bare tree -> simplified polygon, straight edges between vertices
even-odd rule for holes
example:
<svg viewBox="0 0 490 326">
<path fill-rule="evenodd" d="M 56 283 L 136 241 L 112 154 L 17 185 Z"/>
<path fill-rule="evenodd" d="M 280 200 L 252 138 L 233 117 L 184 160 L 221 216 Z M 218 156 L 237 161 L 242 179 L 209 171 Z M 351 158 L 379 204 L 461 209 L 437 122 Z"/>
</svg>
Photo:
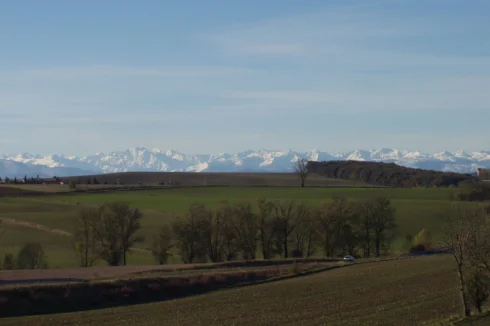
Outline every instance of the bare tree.
<svg viewBox="0 0 490 326">
<path fill-rule="evenodd" d="M 96 232 L 95 229 L 97 221 L 100 215 L 98 209 L 84 208 L 78 215 L 74 222 L 73 242 L 75 249 L 79 256 L 79 263 L 81 267 L 90 267 L 98 259 L 97 250 Z"/>
<path fill-rule="evenodd" d="M 481 268 L 471 268 L 466 279 L 466 285 L 465 289 L 469 300 L 479 313 L 482 313 L 482 307 L 484 303 L 488 300 L 490 294 L 489 281 L 488 277 Z"/>
<path fill-rule="evenodd" d="M 342 236 L 343 232 L 348 230 L 346 228 L 351 218 L 355 213 L 353 204 L 343 197 L 334 197 L 331 203 L 323 203 L 316 211 L 316 216 L 322 245 L 325 256 L 330 257 L 334 256 L 337 248 L 345 246 L 345 241 L 343 241 Z"/>
<path fill-rule="evenodd" d="M 294 165 L 294 171 L 300 179 L 301 181 L 301 187 L 303 187 L 305 186 L 305 182 L 308 176 L 308 170 L 307 163 L 308 163 L 307 159 L 303 158 L 301 158 L 296 161 Z"/>
<path fill-rule="evenodd" d="M 307 208 L 305 204 L 301 204 L 297 205 L 294 200 L 287 200 L 285 201 L 276 201 L 273 206 L 275 216 L 277 225 L 277 233 L 278 239 L 282 240 L 282 247 L 284 254 L 284 258 L 289 258 L 289 239 L 291 234 L 295 228 L 298 224 L 298 219 L 302 217 L 307 211 Z"/>
<path fill-rule="evenodd" d="M 490 213 L 483 208 L 479 209 L 481 210 L 475 212 L 470 239 L 468 246 L 468 252 L 471 263 L 474 266 L 484 270 L 488 273 L 490 273 Z"/>
<path fill-rule="evenodd" d="M 374 235 L 375 253 L 376 257 L 380 257 L 381 248 L 389 246 L 390 245 L 382 242 L 388 241 L 391 242 L 394 236 L 394 235 L 388 233 L 393 233 L 396 227 L 395 216 L 396 210 L 391 206 L 391 202 L 388 198 L 382 197 L 377 198 L 373 199 L 374 203 L 374 213 L 372 217 L 372 228 Z"/>
<path fill-rule="evenodd" d="M 233 223 L 232 219 L 233 213 L 233 207 L 226 202 L 223 202 L 220 207 L 216 211 L 216 219 L 220 221 L 221 237 L 221 246 L 220 250 L 224 259 L 227 261 L 229 261 L 237 258 L 238 245 L 238 241 L 237 236 L 235 232 Z"/>
<path fill-rule="evenodd" d="M 171 228 L 169 225 L 165 225 L 160 228 L 159 233 L 154 237 L 152 245 L 152 253 L 154 257 L 156 262 L 161 265 L 166 264 L 171 254 L 170 250 L 174 247 L 175 243 L 174 242 L 174 236 Z"/>
<path fill-rule="evenodd" d="M 117 232 L 120 239 L 122 254 L 123 265 L 126 265 L 127 261 L 127 253 L 134 244 L 144 241 L 144 237 L 136 233 L 141 229 L 141 220 L 143 215 L 139 209 L 137 208 L 132 209 L 127 202 L 115 202 L 115 203 L 105 204 L 109 211 L 109 212 L 115 220 Z"/>
<path fill-rule="evenodd" d="M 118 266 L 121 264 L 123 255 L 120 227 L 115 215 L 108 209 L 106 205 L 103 205 L 99 208 L 100 212 L 99 218 L 97 221 L 94 229 L 96 238 L 98 242 L 98 256 L 105 261 L 111 266 Z"/>
<path fill-rule="evenodd" d="M 448 209 L 442 217 L 443 239 L 446 246 L 448 246 L 451 251 L 457 267 L 461 300 L 463 305 L 463 311 L 465 316 L 470 316 L 471 310 L 468 301 L 468 297 L 465 288 L 466 279 L 465 278 L 465 268 L 467 268 L 470 260 L 469 253 L 469 249 L 471 245 L 471 240 L 475 226 L 474 224 L 475 218 L 481 213 L 468 203 L 452 203 L 450 209 Z"/>
<path fill-rule="evenodd" d="M 359 231 L 362 241 L 362 245 L 364 250 L 364 257 L 369 258 L 371 255 L 371 245 L 373 240 L 372 237 L 372 226 L 374 218 L 374 211 L 375 209 L 373 200 L 363 200 L 357 205 L 359 220 L 358 218 L 359 226 L 360 230 Z"/>
<path fill-rule="evenodd" d="M 276 231 L 275 226 L 273 215 L 273 203 L 264 198 L 260 198 L 257 200 L 258 214 L 259 236 L 261 247 L 262 254 L 264 259 L 271 259 L 273 255 L 273 245 L 274 235 Z"/>
<path fill-rule="evenodd" d="M 251 204 L 245 202 L 234 205 L 232 212 L 233 216 L 232 217 L 233 224 L 238 243 L 238 246 L 242 253 L 244 259 L 255 259 L 257 250 L 257 241 L 259 226 L 257 215 L 253 212 Z"/>
<path fill-rule="evenodd" d="M 184 263 L 193 263 L 196 259 L 201 258 L 205 255 L 205 248 L 202 247 L 201 235 L 199 227 L 203 212 L 205 209 L 203 205 L 194 203 L 189 208 L 185 217 L 176 221 L 172 225 L 173 232 L 176 236 L 176 243 Z"/>
<path fill-rule="evenodd" d="M 200 239 L 204 248 L 206 249 L 208 258 L 213 262 L 218 262 L 222 260 L 223 236 L 223 220 L 225 217 L 219 212 L 214 212 L 203 207 L 203 210 L 200 215 L 201 218 L 199 222 L 199 226 L 201 235 Z"/>
<path fill-rule="evenodd" d="M 305 210 L 299 210 L 297 217 L 297 226 L 293 229 L 292 235 L 294 246 L 294 253 L 291 255 L 294 257 L 310 257 L 314 253 L 315 245 L 317 238 L 318 233 L 312 211 L 309 209 Z"/>
</svg>

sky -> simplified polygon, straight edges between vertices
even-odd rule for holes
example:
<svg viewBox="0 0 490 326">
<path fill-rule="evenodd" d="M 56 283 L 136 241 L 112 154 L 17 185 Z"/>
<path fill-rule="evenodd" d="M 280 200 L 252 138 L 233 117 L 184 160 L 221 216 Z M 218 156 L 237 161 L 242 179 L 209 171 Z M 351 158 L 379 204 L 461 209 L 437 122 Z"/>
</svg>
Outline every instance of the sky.
<svg viewBox="0 0 490 326">
<path fill-rule="evenodd" d="M 426 151 L 490 150 L 490 0 L 387 0 L 383 1 L 315 0 L 230 1 L 226 0 L 143 0 L 68 1 L 60 0 L 17 0 L 2 2 L 0 6 L 0 153 L 59 153 L 85 155 L 142 146 L 149 148 L 173 149 L 190 154 L 241 151 L 251 149 L 346 151 L 356 149 L 391 148 Z"/>
</svg>

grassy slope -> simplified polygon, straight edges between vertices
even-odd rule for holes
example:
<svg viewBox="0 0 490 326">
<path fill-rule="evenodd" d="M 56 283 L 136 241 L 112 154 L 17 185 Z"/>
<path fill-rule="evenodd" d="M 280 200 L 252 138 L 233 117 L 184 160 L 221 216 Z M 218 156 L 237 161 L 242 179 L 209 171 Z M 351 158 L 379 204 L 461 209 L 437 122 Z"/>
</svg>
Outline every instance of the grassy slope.
<svg viewBox="0 0 490 326">
<path fill-rule="evenodd" d="M 272 199 L 293 199 L 316 205 L 336 195 L 342 195 L 356 199 L 367 198 L 371 196 L 390 196 L 398 212 L 399 235 L 394 244 L 394 249 L 399 249 L 406 233 L 415 234 L 423 228 L 428 228 L 437 240 L 438 219 L 437 215 L 447 202 L 451 189 L 427 189 L 423 188 L 409 189 L 342 188 L 273 188 L 227 187 L 225 188 L 188 188 L 123 192 L 104 194 L 89 194 L 53 196 L 29 198 L 0 198 L 0 217 L 10 218 L 39 224 L 52 228 L 72 232 L 72 220 L 83 205 L 95 205 L 110 201 L 124 200 L 141 209 L 145 214 L 142 224 L 143 228 L 142 232 L 147 238 L 146 242 L 136 246 L 144 249 L 150 246 L 153 235 L 160 226 L 180 216 L 192 202 L 200 202 L 215 208 L 223 200 L 234 202 L 245 200 L 253 201 L 262 196 Z M 16 236 L 0 236 L 0 254 L 14 249 L 28 241 L 36 241 L 57 243 L 57 239 L 48 240 L 53 235 L 34 230 L 23 230 L 19 227 Z M 59 255 L 66 255 L 58 252 L 56 244 L 46 248 L 47 255 L 52 257 L 52 266 L 74 267 L 72 259 L 54 259 Z M 152 259 L 149 254 L 138 253 L 129 261 L 133 263 L 152 264 Z M 66 253 L 68 249 L 64 243 L 60 250 Z"/>
<path fill-rule="evenodd" d="M 449 255 L 355 265 L 314 275 L 248 287 L 221 291 L 204 295 L 163 302 L 76 313 L 5 319 L 0 321 L 1 325 L 61 325 L 65 324 L 82 325 L 258 325 L 420 325 L 425 321 L 443 318 L 458 312 L 459 305 L 454 266 Z"/>
</svg>

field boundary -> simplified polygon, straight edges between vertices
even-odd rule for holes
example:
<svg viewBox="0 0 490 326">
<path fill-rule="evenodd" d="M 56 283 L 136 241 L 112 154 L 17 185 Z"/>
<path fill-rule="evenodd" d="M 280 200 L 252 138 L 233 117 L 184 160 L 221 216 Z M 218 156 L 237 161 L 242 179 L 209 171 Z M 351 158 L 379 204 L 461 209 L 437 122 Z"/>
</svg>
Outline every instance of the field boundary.
<svg viewBox="0 0 490 326">
<path fill-rule="evenodd" d="M 161 186 L 134 186 L 114 188 L 81 189 L 65 191 L 56 191 L 52 192 L 33 190 L 27 190 L 19 192 L 5 193 L 0 194 L 0 197 L 36 197 L 49 196 L 72 195 L 82 194 L 105 193 L 111 193 L 121 191 L 133 191 L 156 190 L 186 189 L 189 188 L 246 188 L 299 188 L 299 186 L 275 185 L 265 185 L 261 184 L 257 185 L 228 185 L 225 184 L 221 185 L 183 185 Z M 337 186 L 319 185 L 314 185 L 312 186 L 307 186 L 304 188 L 342 188 L 357 189 L 386 188 L 390 187 L 376 185 L 358 186 L 354 185 L 352 186 L 341 185 Z M 14 189 L 22 189 L 20 188 L 10 187 Z"/>
</svg>

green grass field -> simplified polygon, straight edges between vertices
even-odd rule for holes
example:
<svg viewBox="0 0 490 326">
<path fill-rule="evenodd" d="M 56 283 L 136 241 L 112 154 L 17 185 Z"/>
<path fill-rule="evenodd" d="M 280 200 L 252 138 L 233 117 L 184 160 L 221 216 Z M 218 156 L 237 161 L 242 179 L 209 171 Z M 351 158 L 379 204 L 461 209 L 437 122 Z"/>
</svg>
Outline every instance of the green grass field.
<svg viewBox="0 0 490 326">
<path fill-rule="evenodd" d="M 74 194 L 16 198 L 0 198 L 0 217 L 38 224 L 44 227 L 72 232 L 73 228 L 73 219 L 81 208 L 86 205 L 95 205 L 113 201 L 127 201 L 144 212 L 145 216 L 142 222 L 142 234 L 148 239 L 136 247 L 149 248 L 153 236 L 160 226 L 181 216 L 192 202 L 196 202 L 215 207 L 224 199 L 231 202 L 254 201 L 259 197 L 266 197 L 270 199 L 293 199 L 313 205 L 330 200 L 332 196 L 340 195 L 355 199 L 367 198 L 373 196 L 388 196 L 397 210 L 397 221 L 399 225 L 399 234 L 392 248 L 399 250 L 407 233 L 414 235 L 423 228 L 429 229 L 437 242 L 439 225 L 438 216 L 447 203 L 452 189 L 421 188 L 407 189 L 367 188 L 327 188 L 271 187 L 202 187 L 200 188 L 183 188 L 129 191 L 89 194 Z M 50 266 L 72 267 L 76 266 L 76 258 L 70 256 L 70 248 L 68 238 L 59 235 L 29 227 L 5 223 L 7 232 L 0 236 L 0 254 L 17 250 L 23 243 L 31 241 L 40 241 L 45 247 Z M 131 255 L 130 263 L 152 264 L 151 254 L 138 252 Z"/>
<path fill-rule="evenodd" d="M 224 290 L 202 295 L 169 301 L 107 309 L 63 314 L 4 319 L 0 320 L 0 325 L 167 325 L 400 325 L 413 325 L 434 324 L 460 312 L 460 306 L 457 288 L 455 266 L 449 255 L 436 256 L 360 264 L 307 276 L 241 288 Z"/>
</svg>

